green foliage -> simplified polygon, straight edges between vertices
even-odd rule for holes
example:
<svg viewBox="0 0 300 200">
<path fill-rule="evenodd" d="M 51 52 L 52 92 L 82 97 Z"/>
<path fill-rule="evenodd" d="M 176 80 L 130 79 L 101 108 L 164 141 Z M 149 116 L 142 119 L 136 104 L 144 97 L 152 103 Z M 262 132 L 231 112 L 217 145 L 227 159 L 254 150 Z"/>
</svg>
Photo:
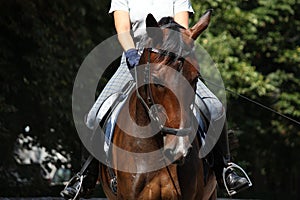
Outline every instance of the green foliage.
<svg viewBox="0 0 300 200">
<path fill-rule="evenodd" d="M 264 104 L 278 112 L 299 121 L 300 107 L 299 93 L 300 83 L 299 77 L 300 73 L 300 38 L 299 34 L 300 22 L 297 12 L 300 7 L 300 2 L 292 0 L 287 1 L 279 0 L 260 0 L 248 1 L 210 0 L 204 1 L 192 1 L 196 13 L 193 20 L 197 20 L 206 9 L 213 8 L 214 10 L 210 26 L 199 42 L 210 54 L 220 70 L 226 88 Z M 246 166 L 254 182 L 254 186 L 248 194 L 250 198 L 277 199 L 289 197 L 295 199 L 300 197 L 296 191 L 300 183 L 300 177 L 296 170 L 300 167 L 298 156 L 300 152 L 300 125 L 292 122 L 241 98 L 237 94 L 228 93 L 228 117 L 231 128 L 238 129 L 238 137 L 240 141 L 240 146 L 237 157 L 240 164 Z"/>
</svg>

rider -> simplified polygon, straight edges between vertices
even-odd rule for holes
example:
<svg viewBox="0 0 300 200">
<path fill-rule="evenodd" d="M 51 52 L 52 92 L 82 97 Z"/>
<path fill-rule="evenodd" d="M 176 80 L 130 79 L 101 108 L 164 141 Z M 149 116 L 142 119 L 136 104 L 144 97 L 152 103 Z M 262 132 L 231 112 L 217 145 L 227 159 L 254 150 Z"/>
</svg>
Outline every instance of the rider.
<svg viewBox="0 0 300 200">
<path fill-rule="evenodd" d="M 139 41 L 144 33 L 143 31 L 146 27 L 145 23 L 146 13 L 152 13 L 155 18 L 159 19 L 166 16 L 173 16 L 175 21 L 185 28 L 188 28 L 189 15 L 194 13 L 189 0 L 165 0 L 161 1 L 153 0 L 146 1 L 138 0 L 112 0 L 109 13 L 113 13 L 116 30 L 118 34 L 118 39 L 124 50 L 120 66 L 108 83 L 98 98 L 96 104 L 101 105 L 104 100 L 113 93 L 117 92 L 129 81 L 133 79 L 133 78 L 129 70 L 137 66 L 140 58 L 137 48 L 138 44 L 133 41 Z M 233 169 L 227 170 L 225 177 L 226 184 L 223 182 L 222 174 L 224 168 L 228 167 L 230 159 L 226 127 L 225 125 L 218 141 L 213 149 L 214 163 L 213 168 L 215 172 L 219 186 L 223 185 L 227 185 L 230 190 L 238 191 L 241 187 L 247 187 L 249 184 L 248 180 L 244 177 L 237 174 Z M 201 102 L 205 104 L 209 111 L 210 120 L 212 125 L 216 122 L 221 121 L 225 122 L 225 110 L 222 104 L 214 94 L 199 80 L 197 86 L 196 104 Z M 85 185 L 85 182 L 88 182 L 93 174 L 97 174 L 97 162 L 93 161 L 91 165 L 88 168 L 83 186 L 84 190 L 88 190 L 92 188 L 93 184 Z M 77 192 L 76 186 L 79 183 L 75 183 L 64 189 L 61 193 L 62 196 L 69 199 L 74 197 Z M 89 115 L 94 115 L 92 109 L 89 114 L 86 123 L 89 127 L 93 127 L 94 123 L 89 121 Z M 131 29 L 133 32 L 133 38 L 130 34 Z M 94 185 L 96 180 L 91 180 Z"/>
</svg>

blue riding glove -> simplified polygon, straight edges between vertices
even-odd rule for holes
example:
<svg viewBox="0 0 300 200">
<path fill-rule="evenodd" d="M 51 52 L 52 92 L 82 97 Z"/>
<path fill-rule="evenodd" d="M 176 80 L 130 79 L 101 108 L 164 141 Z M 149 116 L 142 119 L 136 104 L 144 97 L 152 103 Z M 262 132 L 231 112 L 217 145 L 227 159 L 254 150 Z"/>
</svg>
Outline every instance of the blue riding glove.
<svg viewBox="0 0 300 200">
<path fill-rule="evenodd" d="M 129 70 L 133 69 L 135 67 L 139 64 L 140 56 L 138 53 L 139 52 L 135 49 L 134 48 L 127 50 L 125 53 L 125 55 L 127 63 Z"/>
</svg>

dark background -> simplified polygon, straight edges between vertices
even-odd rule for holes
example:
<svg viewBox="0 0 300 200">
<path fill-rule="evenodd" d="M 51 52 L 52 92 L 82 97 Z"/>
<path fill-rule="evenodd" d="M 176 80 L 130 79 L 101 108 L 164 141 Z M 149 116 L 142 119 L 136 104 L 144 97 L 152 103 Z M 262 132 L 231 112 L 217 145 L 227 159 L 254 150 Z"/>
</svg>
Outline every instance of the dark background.
<svg viewBox="0 0 300 200">
<path fill-rule="evenodd" d="M 51 180 L 41 177 L 41 167 L 51 163 L 58 168 L 62 166 L 69 169 L 73 175 L 80 168 L 80 141 L 75 129 L 72 116 L 71 99 L 73 84 L 77 71 L 86 55 L 97 45 L 115 33 L 112 16 L 108 14 L 111 1 L 97 0 L 66 0 L 62 1 L 30 0 L 0 0 L 0 135 L 0 196 L 56 196 L 63 185 L 50 185 Z M 299 34 L 300 24 L 299 15 L 300 1 L 288 0 L 215 1 L 216 0 L 201 1 L 191 0 L 196 14 L 191 18 L 191 24 L 198 20 L 202 13 L 210 7 L 214 10 L 210 27 L 198 41 L 211 55 L 222 75 L 226 88 L 244 95 L 296 120 L 300 120 L 300 78 L 300 38 Z M 298 124 L 281 117 L 246 100 L 235 94 L 227 93 L 229 128 L 234 129 L 239 145 L 233 151 L 233 159 L 247 170 L 255 186 L 236 197 L 268 199 L 299 199 L 300 177 L 299 169 L 300 165 L 300 129 Z M 16 163 L 16 142 L 21 133 L 23 137 L 31 136 L 32 140 L 25 148 L 32 149 L 32 145 L 45 148 L 49 155 L 45 161 L 37 163 L 33 161 L 29 164 Z M 111 67 L 106 76 L 102 78 L 99 84 L 100 89 L 116 68 Z M 67 161 L 56 160 L 54 150 L 67 158 Z M 26 131 L 26 127 L 31 129 Z"/>
</svg>

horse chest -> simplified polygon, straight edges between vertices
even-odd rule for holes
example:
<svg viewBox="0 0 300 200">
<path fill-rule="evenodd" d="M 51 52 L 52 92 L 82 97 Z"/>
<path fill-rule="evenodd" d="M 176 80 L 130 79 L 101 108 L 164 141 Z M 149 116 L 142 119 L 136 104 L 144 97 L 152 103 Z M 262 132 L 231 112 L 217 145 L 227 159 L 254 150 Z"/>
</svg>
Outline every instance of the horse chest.
<svg viewBox="0 0 300 200">
<path fill-rule="evenodd" d="M 139 179 L 136 183 L 143 184 L 143 189 L 142 187 L 138 196 L 138 199 L 147 199 L 151 200 L 166 199 L 175 199 L 173 200 L 180 199 L 181 193 L 180 195 L 180 191 L 179 184 L 176 175 L 176 167 L 169 167 L 169 173 L 165 168 L 155 172 L 151 173 L 148 174 L 141 177 L 135 177 Z M 137 184 L 132 184 L 137 188 Z"/>
</svg>

